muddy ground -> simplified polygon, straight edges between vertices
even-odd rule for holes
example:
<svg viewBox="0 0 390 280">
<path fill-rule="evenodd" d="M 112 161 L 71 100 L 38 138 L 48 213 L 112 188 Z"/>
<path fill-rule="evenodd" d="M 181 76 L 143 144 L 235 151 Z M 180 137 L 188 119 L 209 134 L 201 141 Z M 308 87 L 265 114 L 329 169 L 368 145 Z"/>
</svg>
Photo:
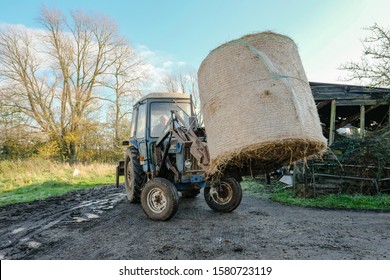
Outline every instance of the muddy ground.
<svg viewBox="0 0 390 280">
<path fill-rule="evenodd" d="M 80 191 L 43 201 L 0 207 L 0 259 L 333 259 L 390 259 L 390 213 L 331 210 L 287 206 L 264 199 L 254 198 L 245 192 L 241 205 L 232 213 L 222 214 L 216 213 L 209 209 L 203 198 L 203 193 L 194 199 L 181 198 L 178 213 L 169 222 L 155 222 L 148 219 L 139 204 L 131 204 L 127 201 L 123 188 L 117 189 L 113 186 L 106 186 L 93 189 Z"/>
</svg>

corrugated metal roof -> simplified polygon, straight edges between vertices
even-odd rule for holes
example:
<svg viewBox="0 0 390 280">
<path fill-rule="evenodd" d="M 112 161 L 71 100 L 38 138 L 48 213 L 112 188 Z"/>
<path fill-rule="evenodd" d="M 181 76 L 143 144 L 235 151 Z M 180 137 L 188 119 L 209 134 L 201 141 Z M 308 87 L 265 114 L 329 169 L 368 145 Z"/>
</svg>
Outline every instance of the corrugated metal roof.
<svg viewBox="0 0 390 280">
<path fill-rule="evenodd" d="M 316 82 L 309 82 L 310 86 L 314 95 L 319 93 L 324 94 L 330 93 L 330 94 L 334 93 L 343 94 L 381 94 L 386 93 L 384 94 L 390 93 L 390 89 L 388 88 L 373 87 L 353 85 L 343 84 L 326 83 Z"/>
</svg>

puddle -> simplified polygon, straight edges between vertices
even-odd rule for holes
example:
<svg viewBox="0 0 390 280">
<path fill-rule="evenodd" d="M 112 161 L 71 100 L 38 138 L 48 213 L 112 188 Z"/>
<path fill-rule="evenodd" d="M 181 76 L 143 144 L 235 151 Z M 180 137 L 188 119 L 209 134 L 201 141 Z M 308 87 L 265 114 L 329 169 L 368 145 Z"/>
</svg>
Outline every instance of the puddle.
<svg viewBox="0 0 390 280">
<path fill-rule="evenodd" d="M 78 216 L 72 218 L 77 222 L 83 222 L 88 220 L 88 219 L 80 217 L 76 217 Z"/>
<path fill-rule="evenodd" d="M 27 241 L 27 246 L 32 249 L 35 249 L 41 246 L 41 243 L 39 242 L 33 241 L 29 241 L 28 243 Z"/>
<path fill-rule="evenodd" d="M 99 216 L 95 214 L 89 213 L 84 214 L 86 215 L 88 219 L 94 219 L 99 218 Z"/>
<path fill-rule="evenodd" d="M 10 233 L 15 234 L 16 234 L 25 230 L 27 228 L 22 227 L 20 228 L 18 228 L 14 230 Z"/>
</svg>

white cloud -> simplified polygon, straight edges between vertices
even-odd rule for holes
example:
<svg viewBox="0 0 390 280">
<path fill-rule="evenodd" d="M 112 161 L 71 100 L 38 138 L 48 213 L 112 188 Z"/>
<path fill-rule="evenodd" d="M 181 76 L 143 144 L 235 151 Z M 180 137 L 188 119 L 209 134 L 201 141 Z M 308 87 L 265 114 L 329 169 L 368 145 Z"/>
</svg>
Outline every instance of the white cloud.
<svg viewBox="0 0 390 280">
<path fill-rule="evenodd" d="M 172 61 L 168 60 L 167 62 L 166 60 L 163 64 L 163 68 L 168 69 L 172 66 L 173 66 L 174 63 Z"/>
<path fill-rule="evenodd" d="M 193 70 L 194 67 L 183 61 L 176 60 L 173 56 L 159 51 L 154 51 L 150 49 L 144 45 L 140 45 L 135 47 L 136 51 L 143 59 L 145 63 L 145 69 L 149 79 L 143 90 L 145 94 L 151 92 L 159 92 L 164 90 L 161 84 L 161 80 L 164 76 L 177 74 L 182 73 L 186 73 L 190 70 Z"/>
</svg>

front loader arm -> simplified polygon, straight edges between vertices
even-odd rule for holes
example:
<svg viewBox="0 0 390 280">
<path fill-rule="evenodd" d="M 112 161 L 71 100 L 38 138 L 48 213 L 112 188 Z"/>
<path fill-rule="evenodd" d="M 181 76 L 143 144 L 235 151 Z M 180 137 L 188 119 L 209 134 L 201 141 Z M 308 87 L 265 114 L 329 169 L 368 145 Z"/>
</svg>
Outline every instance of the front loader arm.
<svg viewBox="0 0 390 280">
<path fill-rule="evenodd" d="M 186 123 L 175 110 L 171 110 L 171 117 L 169 125 L 170 128 L 168 132 L 166 132 L 165 136 L 161 137 L 160 138 L 156 145 L 158 145 L 163 141 L 159 141 L 166 139 L 169 134 L 171 135 L 181 143 L 185 144 L 190 146 L 190 152 L 194 157 L 197 161 L 199 166 L 207 173 L 208 173 L 210 162 L 210 158 L 207 143 L 201 141 L 194 131 L 192 127 L 186 124 Z"/>
<path fill-rule="evenodd" d="M 204 171 L 208 170 L 210 162 L 210 158 L 208 148 L 206 143 L 201 141 L 190 126 L 187 127 L 183 119 L 177 114 L 175 114 L 176 120 L 179 125 L 177 128 L 177 135 L 183 137 L 180 137 L 183 142 L 188 141 L 192 142 L 190 149 L 191 154 L 197 159 L 198 163 Z M 175 130 L 174 134 L 175 136 Z"/>
</svg>

